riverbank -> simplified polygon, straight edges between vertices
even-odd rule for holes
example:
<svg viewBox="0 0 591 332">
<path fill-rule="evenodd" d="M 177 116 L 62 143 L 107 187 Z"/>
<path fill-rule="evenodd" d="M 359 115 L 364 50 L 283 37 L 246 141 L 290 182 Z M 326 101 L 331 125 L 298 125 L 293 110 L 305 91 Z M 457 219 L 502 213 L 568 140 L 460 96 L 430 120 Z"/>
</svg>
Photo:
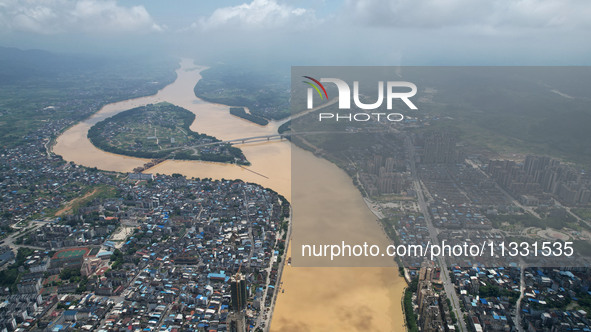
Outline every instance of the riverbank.
<svg viewBox="0 0 591 332">
<path fill-rule="evenodd" d="M 270 331 L 325 331 L 329 330 L 350 331 L 399 331 L 404 329 L 404 319 L 400 302 L 406 282 L 400 277 L 396 267 L 343 268 L 325 267 L 315 268 L 284 265 L 282 275 L 284 293 L 278 293 Z M 317 179 L 312 179 L 318 186 L 328 188 L 351 201 L 338 211 L 323 209 L 323 217 L 327 224 L 319 224 L 313 219 L 299 218 L 293 230 L 301 229 L 306 237 L 321 237 L 328 226 L 335 238 L 346 238 L 352 234 L 368 234 L 386 241 L 379 226 L 365 205 L 360 194 L 343 171 L 333 164 L 293 145 L 287 141 L 272 141 L 238 145 L 252 165 L 245 167 L 229 164 L 195 161 L 167 160 L 149 169 L 149 173 L 171 174 L 176 173 L 189 177 L 221 179 L 238 179 L 259 184 L 276 191 L 292 202 L 292 158 L 297 158 L 298 163 L 311 165 L 322 175 Z M 187 70 L 196 66 L 186 58 L 177 72 L 177 80 L 153 96 L 138 98 L 107 105 L 90 118 L 74 126 L 59 136 L 53 151 L 65 159 L 81 165 L 111 171 L 130 172 L 135 168 L 143 165 L 150 160 L 112 154 L 98 149 L 91 144 L 87 137 L 88 130 L 94 123 L 125 110 L 144 105 L 166 101 L 189 110 L 197 116 L 191 126 L 191 130 L 208 134 L 221 140 L 275 134 L 281 122 L 272 121 L 264 127 L 252 124 L 229 114 L 229 106 L 209 103 L 195 97 L 192 89 L 200 78 L 200 70 Z M 294 205 L 294 214 L 302 213 L 307 208 Z M 293 242 L 288 248 L 286 257 L 291 257 Z"/>
</svg>

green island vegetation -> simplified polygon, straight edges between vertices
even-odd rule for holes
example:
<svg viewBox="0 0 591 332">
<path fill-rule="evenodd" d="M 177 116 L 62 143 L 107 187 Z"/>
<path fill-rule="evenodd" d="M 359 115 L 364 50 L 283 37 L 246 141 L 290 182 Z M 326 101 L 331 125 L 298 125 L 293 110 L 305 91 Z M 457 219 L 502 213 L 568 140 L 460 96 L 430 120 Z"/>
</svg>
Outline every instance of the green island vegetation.
<svg viewBox="0 0 591 332">
<path fill-rule="evenodd" d="M 88 137 L 94 145 L 103 150 L 114 153 L 143 158 L 197 160 L 242 164 L 247 166 L 248 162 L 240 149 L 224 144 L 206 145 L 222 141 L 210 136 L 194 132 L 189 128 L 195 118 L 195 114 L 183 108 L 167 103 L 158 103 L 139 107 L 119 113 L 96 124 L 88 131 Z"/>
<path fill-rule="evenodd" d="M 289 105 L 290 89 L 289 73 L 282 74 L 268 71 L 247 70 L 228 65 L 220 65 L 205 70 L 201 73 L 202 79 L 196 84 L 194 91 L 196 96 L 206 101 L 239 107 L 247 107 L 252 115 L 266 119 L 279 120 L 290 115 Z"/>
<path fill-rule="evenodd" d="M 137 97 L 155 94 L 158 90 L 177 79 L 174 69 L 178 67 L 178 61 L 172 58 L 135 59 L 94 57 L 56 54 L 38 50 L 29 50 L 25 51 L 14 48 L 0 47 L 0 63 L 7 65 L 0 66 L 0 147 L 8 148 L 22 145 L 33 139 L 38 139 L 35 133 L 44 132 L 49 137 L 56 137 L 64 127 L 87 118 L 106 104 Z"/>
<path fill-rule="evenodd" d="M 254 123 L 262 126 L 266 126 L 269 122 L 268 120 L 262 117 L 247 113 L 243 107 L 233 107 L 231 108 L 230 109 L 230 113 L 235 116 L 239 117 Z"/>
</svg>

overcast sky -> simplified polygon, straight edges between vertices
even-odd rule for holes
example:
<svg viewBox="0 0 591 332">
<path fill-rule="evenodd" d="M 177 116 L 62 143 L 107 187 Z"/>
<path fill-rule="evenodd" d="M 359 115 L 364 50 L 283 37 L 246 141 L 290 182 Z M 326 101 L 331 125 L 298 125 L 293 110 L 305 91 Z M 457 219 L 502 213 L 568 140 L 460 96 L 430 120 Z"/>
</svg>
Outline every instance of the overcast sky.
<svg viewBox="0 0 591 332">
<path fill-rule="evenodd" d="M 0 45 L 29 49 L 34 48 L 80 53 L 165 52 L 181 56 L 191 56 L 209 63 L 214 60 L 245 59 L 263 61 L 281 61 L 295 65 L 316 64 L 401 65 L 500 65 L 591 65 L 591 0 L 411 0 L 218 0 L 214 1 L 184 0 L 167 1 L 161 0 L 142 1 L 134 0 L 0 0 Z"/>
</svg>

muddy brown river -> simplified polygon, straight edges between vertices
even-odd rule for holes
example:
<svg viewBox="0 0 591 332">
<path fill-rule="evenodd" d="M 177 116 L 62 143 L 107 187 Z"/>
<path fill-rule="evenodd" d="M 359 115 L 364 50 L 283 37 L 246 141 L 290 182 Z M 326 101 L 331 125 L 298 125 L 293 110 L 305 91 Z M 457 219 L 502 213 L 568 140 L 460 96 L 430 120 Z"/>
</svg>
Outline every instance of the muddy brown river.
<svg viewBox="0 0 591 332">
<path fill-rule="evenodd" d="M 286 265 L 281 279 L 283 292 L 278 294 L 271 325 L 271 331 L 401 331 L 405 330 L 401 302 L 406 282 L 399 276 L 396 268 L 358 268 L 294 267 Z M 347 175 L 335 165 L 308 152 L 291 145 L 289 141 L 272 141 L 268 142 L 238 145 L 252 165 L 245 169 L 235 165 L 209 162 L 168 160 L 149 169 L 145 172 L 165 174 L 179 173 L 191 177 L 222 179 L 240 179 L 274 189 L 291 201 L 291 158 L 298 158 L 298 164 L 306 164 L 314 170 L 305 181 L 319 186 L 315 190 L 328 188 L 342 196 L 347 203 L 339 210 L 323 210 L 322 206 L 294 206 L 294 214 L 298 214 L 298 209 L 309 211 L 321 211 L 325 220 L 339 221 L 330 232 L 342 231 L 345 238 L 350 234 L 362 233 L 387 243 L 386 237 L 381 230 L 374 216 L 365 205 L 361 196 Z M 193 89 L 205 67 L 194 65 L 192 60 L 183 59 L 175 81 L 161 90 L 155 95 L 109 104 L 88 119 L 72 127 L 59 136 L 52 151 L 68 161 L 109 171 L 128 172 L 150 160 L 130 157 L 105 152 L 93 146 L 87 138 L 88 129 L 99 121 L 125 110 L 148 104 L 166 101 L 190 110 L 197 116 L 190 129 L 226 140 L 255 136 L 275 134 L 281 122 L 272 122 L 263 127 L 230 115 L 228 106 L 206 102 L 195 97 Z M 298 218 L 298 227 L 313 236 L 316 227 L 327 228 L 305 218 Z M 315 205 L 314 200 L 307 200 L 304 204 Z"/>
</svg>

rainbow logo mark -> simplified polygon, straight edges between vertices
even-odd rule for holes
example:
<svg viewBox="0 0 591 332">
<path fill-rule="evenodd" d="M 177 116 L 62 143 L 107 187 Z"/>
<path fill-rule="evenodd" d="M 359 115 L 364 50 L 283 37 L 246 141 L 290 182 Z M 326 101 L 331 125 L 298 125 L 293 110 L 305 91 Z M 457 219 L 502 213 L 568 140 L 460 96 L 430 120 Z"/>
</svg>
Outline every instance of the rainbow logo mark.
<svg viewBox="0 0 591 332">
<path fill-rule="evenodd" d="M 323 100 L 325 96 L 328 101 L 328 98 L 327 93 L 323 85 L 317 80 L 309 76 L 302 76 L 305 78 L 312 81 L 318 85 L 315 85 L 312 83 L 308 81 L 302 81 L 302 82 L 307 84 L 314 88 L 317 92 L 322 100 Z M 311 93 L 311 89 L 309 89 L 308 98 L 309 96 L 309 101 L 310 103 Z M 324 97 L 320 90 L 319 87 L 321 88 L 324 93 Z"/>
</svg>

